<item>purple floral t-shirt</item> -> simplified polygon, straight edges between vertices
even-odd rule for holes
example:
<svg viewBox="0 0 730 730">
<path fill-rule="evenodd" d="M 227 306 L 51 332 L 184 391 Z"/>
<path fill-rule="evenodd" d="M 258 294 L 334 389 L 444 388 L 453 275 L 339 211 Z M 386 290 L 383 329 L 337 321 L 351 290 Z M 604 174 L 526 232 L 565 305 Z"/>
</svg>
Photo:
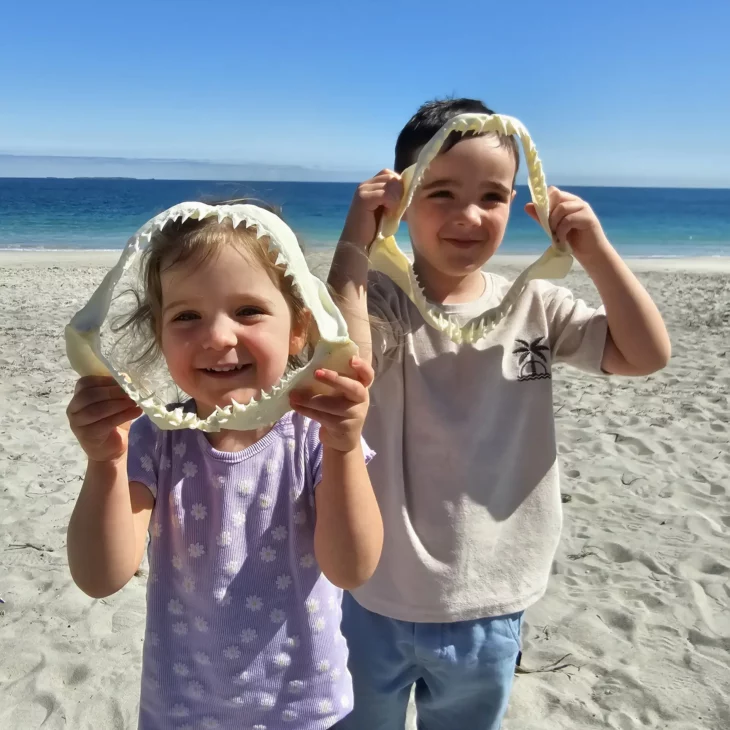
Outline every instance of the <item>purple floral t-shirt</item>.
<svg viewBox="0 0 730 730">
<path fill-rule="evenodd" d="M 149 575 L 139 725 L 139 730 L 277 730 L 281 728 L 320 730 L 331 727 L 352 708 L 352 684 L 347 668 L 347 647 L 340 631 L 342 591 L 331 584 L 321 572 L 314 555 L 315 488 L 321 478 L 322 451 L 318 424 L 290 411 L 263 438 L 246 450 L 235 453 L 216 451 L 201 432 L 189 430 L 161 431 L 145 416 L 132 423 L 128 461 L 128 479 L 146 484 L 156 499 L 150 524 Z M 368 460 L 373 453 L 363 446 Z"/>
</svg>

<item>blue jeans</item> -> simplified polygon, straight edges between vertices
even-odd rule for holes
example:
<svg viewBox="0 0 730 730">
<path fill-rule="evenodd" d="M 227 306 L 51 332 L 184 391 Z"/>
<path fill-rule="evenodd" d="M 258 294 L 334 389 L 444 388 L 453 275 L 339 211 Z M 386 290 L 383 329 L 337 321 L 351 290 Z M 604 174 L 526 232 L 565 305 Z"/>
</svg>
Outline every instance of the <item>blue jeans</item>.
<svg viewBox="0 0 730 730">
<path fill-rule="evenodd" d="M 411 689 L 414 682 L 418 730 L 499 730 L 508 702 L 520 647 L 521 614 L 453 623 L 415 623 L 396 620 L 373 613 L 361 607 L 347 591 L 343 599 L 342 629 L 349 646 L 349 669 L 354 679 L 354 710 L 336 725 L 337 730 L 403 730 Z"/>
</svg>

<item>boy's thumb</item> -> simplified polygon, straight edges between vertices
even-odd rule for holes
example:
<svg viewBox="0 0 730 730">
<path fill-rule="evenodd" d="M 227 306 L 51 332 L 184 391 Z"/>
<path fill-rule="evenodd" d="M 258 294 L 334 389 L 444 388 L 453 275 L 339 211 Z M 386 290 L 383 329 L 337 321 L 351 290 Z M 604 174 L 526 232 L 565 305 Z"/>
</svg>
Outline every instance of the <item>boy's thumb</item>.
<svg viewBox="0 0 730 730">
<path fill-rule="evenodd" d="M 537 222 L 539 222 L 539 218 L 537 214 L 536 208 L 534 203 L 530 202 L 525 205 L 525 212 L 532 218 Z"/>
</svg>

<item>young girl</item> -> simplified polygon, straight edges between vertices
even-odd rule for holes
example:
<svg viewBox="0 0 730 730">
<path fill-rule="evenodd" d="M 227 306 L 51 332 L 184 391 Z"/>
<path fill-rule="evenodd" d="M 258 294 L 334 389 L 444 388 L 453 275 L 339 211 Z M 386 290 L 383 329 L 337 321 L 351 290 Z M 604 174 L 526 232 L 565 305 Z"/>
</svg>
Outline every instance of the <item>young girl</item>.
<svg viewBox="0 0 730 730">
<path fill-rule="evenodd" d="M 272 427 L 254 431 L 230 431 L 158 430 L 111 378 L 81 377 L 67 411 L 71 427 L 88 457 L 87 473 L 68 528 L 68 558 L 73 579 L 86 594 L 98 598 L 117 592 L 131 579 L 141 562 L 149 529 L 149 575 L 139 730 L 328 729 L 349 712 L 353 700 L 346 645 L 339 630 L 341 591 L 361 585 L 375 571 L 382 544 L 382 523 L 365 464 L 372 454 L 360 438 L 373 370 L 357 357 L 351 361 L 354 379 L 320 369 L 315 377 L 335 390 L 329 395 L 291 394 L 292 409 Z M 210 218 L 170 223 L 151 242 L 144 255 L 145 297 L 130 322 L 150 336 L 148 356 L 162 356 L 176 385 L 192 398 L 186 405 L 203 418 L 234 400 L 245 404 L 276 383 L 307 344 L 310 317 L 282 269 L 271 260 L 266 239 L 258 240 L 252 231 Z"/>
</svg>

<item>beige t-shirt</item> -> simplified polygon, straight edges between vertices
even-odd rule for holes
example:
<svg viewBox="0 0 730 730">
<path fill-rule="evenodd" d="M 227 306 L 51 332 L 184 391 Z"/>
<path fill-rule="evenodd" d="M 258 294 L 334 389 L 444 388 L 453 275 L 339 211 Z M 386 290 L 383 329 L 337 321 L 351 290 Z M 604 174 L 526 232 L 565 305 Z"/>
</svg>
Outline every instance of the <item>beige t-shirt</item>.
<svg viewBox="0 0 730 730">
<path fill-rule="evenodd" d="M 358 602 L 371 611 L 400 620 L 419 622 L 448 622 L 508 614 L 527 608 L 544 594 L 560 534 L 562 518 L 552 394 L 552 366 L 560 361 L 599 374 L 608 326 L 603 309 L 593 310 L 567 290 L 543 281 L 531 282 L 506 319 L 475 345 L 457 345 L 429 325 L 399 288 L 383 275 L 371 272 L 368 295 L 370 313 L 385 322 L 373 326 L 373 356 L 376 375 L 364 436 L 377 455 L 368 467 L 384 519 L 384 545 L 381 561 L 372 579 L 352 593 Z M 444 312 L 468 319 L 499 303 L 510 285 L 503 277 L 485 273 L 486 290 L 478 301 L 441 307 Z"/>
</svg>

